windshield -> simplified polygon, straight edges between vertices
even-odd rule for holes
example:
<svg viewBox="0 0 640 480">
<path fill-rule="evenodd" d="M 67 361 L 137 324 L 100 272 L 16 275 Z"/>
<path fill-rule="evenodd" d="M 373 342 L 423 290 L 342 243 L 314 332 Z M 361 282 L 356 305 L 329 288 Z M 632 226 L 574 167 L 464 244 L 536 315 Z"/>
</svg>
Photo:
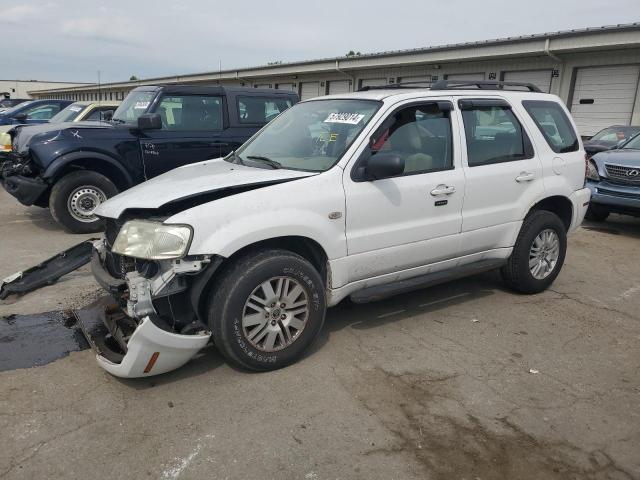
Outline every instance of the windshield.
<svg viewBox="0 0 640 480">
<path fill-rule="evenodd" d="M 236 152 L 236 157 L 229 158 L 230 162 L 239 156 L 238 160 L 248 164 L 268 162 L 281 168 L 310 171 L 326 171 L 336 163 L 381 106 L 381 102 L 365 100 L 348 100 L 318 100 L 300 103 L 287 110 L 270 123 L 255 137 Z"/>
<path fill-rule="evenodd" d="M 16 113 L 18 113 L 24 108 L 33 103 L 33 101 L 27 101 L 29 102 L 25 102 L 18 104 L 18 105 L 3 111 L 3 114 L 12 115 Z"/>
<path fill-rule="evenodd" d="M 629 138 L 640 131 L 640 129 L 635 128 L 631 127 L 609 127 L 599 132 L 591 138 L 591 141 L 597 141 L 613 143 L 617 143 L 621 141 Z"/>
<path fill-rule="evenodd" d="M 121 123 L 135 123 L 140 115 L 145 113 L 156 94 L 156 91 L 136 91 L 129 93 L 120 106 L 115 111 L 112 118 L 115 121 Z"/>
<path fill-rule="evenodd" d="M 75 120 L 80 114 L 85 107 L 85 106 L 75 103 L 68 106 L 59 112 L 50 119 L 50 123 L 54 123 L 71 122 Z"/>
<path fill-rule="evenodd" d="M 625 149 L 635 149 L 640 150 L 640 135 L 636 135 L 636 136 L 626 143 L 622 148 Z"/>
</svg>

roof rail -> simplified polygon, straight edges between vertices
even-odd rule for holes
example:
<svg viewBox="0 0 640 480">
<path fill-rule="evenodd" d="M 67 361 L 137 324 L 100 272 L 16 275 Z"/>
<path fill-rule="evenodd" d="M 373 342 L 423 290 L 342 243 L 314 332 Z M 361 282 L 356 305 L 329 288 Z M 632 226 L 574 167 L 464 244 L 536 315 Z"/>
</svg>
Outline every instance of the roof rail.
<svg viewBox="0 0 640 480">
<path fill-rule="evenodd" d="M 504 87 L 515 87 L 526 88 L 529 92 L 543 93 L 538 87 L 530 83 L 495 81 L 467 81 L 443 80 L 435 83 L 431 86 L 431 90 L 440 90 L 463 89 L 470 87 L 474 87 L 480 89 L 491 89 L 514 90 L 518 89 L 509 89 Z"/>
<path fill-rule="evenodd" d="M 423 85 L 430 82 L 426 81 L 418 81 L 416 82 L 402 82 L 377 86 L 367 86 L 359 88 L 358 91 L 380 90 L 389 89 L 404 89 L 427 88 L 431 87 Z"/>
</svg>

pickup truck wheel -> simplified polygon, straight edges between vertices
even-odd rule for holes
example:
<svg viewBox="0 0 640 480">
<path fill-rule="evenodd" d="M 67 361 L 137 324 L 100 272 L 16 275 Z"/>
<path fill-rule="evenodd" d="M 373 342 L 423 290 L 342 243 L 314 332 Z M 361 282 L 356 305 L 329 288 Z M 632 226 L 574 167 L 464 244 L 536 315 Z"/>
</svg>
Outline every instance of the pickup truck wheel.
<svg viewBox="0 0 640 480">
<path fill-rule="evenodd" d="M 565 226 L 557 215 L 549 211 L 539 210 L 527 216 L 522 226 L 512 253 L 506 266 L 501 269 L 502 278 L 509 287 L 519 292 L 528 294 L 539 293 L 551 285 L 561 270 L 565 258 L 567 243 Z"/>
<path fill-rule="evenodd" d="M 590 221 L 594 221 L 599 222 L 605 221 L 609 215 L 609 211 L 602 207 L 590 204 L 585 215 L 585 218 Z"/>
<path fill-rule="evenodd" d="M 214 285 L 208 315 L 215 344 L 219 350 L 229 361 L 247 369 L 259 371 L 276 370 L 300 359 L 318 335 L 324 322 L 326 307 L 324 284 L 317 270 L 303 257 L 285 250 L 269 250 L 244 256 L 231 266 Z"/>
<path fill-rule="evenodd" d="M 98 173 L 90 171 L 77 171 L 68 174 L 61 178 L 53 186 L 49 200 L 50 212 L 57 223 L 71 233 L 92 233 L 102 230 L 102 221 L 93 213 L 97 206 L 118 193 L 117 187 L 106 177 Z"/>
</svg>

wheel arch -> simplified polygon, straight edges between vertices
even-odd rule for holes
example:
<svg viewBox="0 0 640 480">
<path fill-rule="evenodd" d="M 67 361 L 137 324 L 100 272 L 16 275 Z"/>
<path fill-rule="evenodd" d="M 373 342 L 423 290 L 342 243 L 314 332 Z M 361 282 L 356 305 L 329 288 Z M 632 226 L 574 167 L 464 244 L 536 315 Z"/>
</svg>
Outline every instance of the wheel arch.
<svg viewBox="0 0 640 480">
<path fill-rule="evenodd" d="M 528 215 L 534 211 L 541 210 L 549 211 L 556 214 L 564 224 L 566 231 L 570 229 L 573 217 L 573 204 L 569 198 L 561 195 L 555 195 L 542 199 L 532 206 L 527 214 Z"/>
<path fill-rule="evenodd" d="M 125 190 L 133 186 L 133 181 L 129 173 L 115 160 L 107 155 L 96 152 L 73 152 L 62 156 L 52 162 L 45 172 L 43 177 L 48 180 L 53 184 L 63 176 L 74 171 L 83 170 L 89 170 L 103 175 L 115 184 L 119 191 Z"/>
</svg>

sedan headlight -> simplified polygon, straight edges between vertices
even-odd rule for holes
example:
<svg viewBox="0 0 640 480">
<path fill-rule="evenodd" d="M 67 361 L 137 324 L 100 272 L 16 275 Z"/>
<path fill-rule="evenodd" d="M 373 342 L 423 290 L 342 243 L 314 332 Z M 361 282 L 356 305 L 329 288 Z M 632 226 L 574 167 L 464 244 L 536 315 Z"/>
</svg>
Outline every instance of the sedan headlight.
<svg viewBox="0 0 640 480">
<path fill-rule="evenodd" d="M 190 227 L 182 225 L 167 225 L 157 222 L 133 220 L 125 223 L 118 234 L 112 248 L 113 253 L 138 258 L 153 260 L 158 260 L 179 258 L 185 255 L 191 238 L 192 232 Z"/>
<path fill-rule="evenodd" d="M 587 167 L 587 172 L 586 177 L 590 180 L 596 181 L 600 181 L 600 177 L 597 168 L 596 163 L 589 159 Z"/>
</svg>

